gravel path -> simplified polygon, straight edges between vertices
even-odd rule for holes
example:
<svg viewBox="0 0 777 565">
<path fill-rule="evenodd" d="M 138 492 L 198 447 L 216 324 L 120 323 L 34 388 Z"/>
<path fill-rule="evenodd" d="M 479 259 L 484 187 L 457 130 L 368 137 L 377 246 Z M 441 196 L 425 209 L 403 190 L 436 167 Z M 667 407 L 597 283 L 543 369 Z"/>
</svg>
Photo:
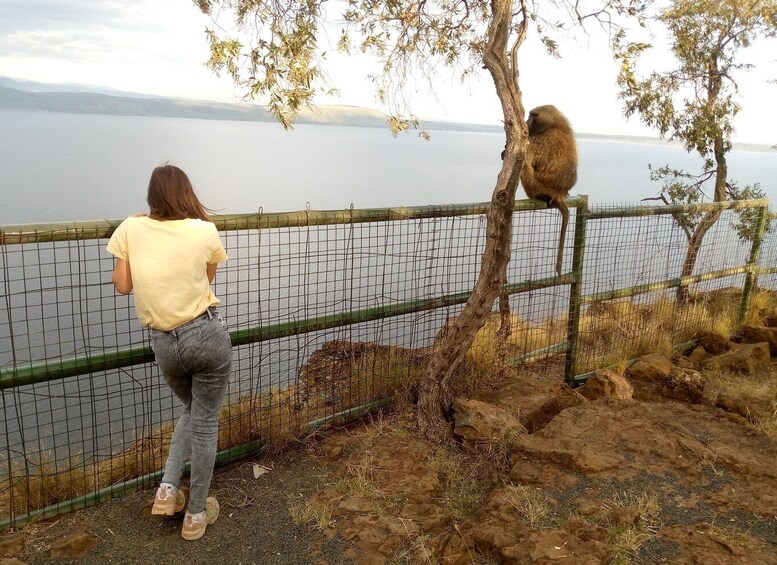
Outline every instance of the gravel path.
<svg viewBox="0 0 777 565">
<path fill-rule="evenodd" d="M 221 515 L 200 541 L 188 542 L 180 538 L 181 516 L 166 518 L 152 517 L 149 512 L 154 490 L 144 490 L 56 519 L 28 526 L 24 532 L 25 548 L 16 558 L 30 564 L 61 562 L 72 562 L 72 549 L 56 560 L 52 549 L 69 540 L 76 550 L 94 544 L 76 562 L 86 564 L 120 563 L 125 564 L 169 563 L 212 564 L 217 563 L 279 565 L 350 565 L 355 562 L 344 555 L 347 545 L 336 537 L 329 539 L 318 529 L 295 525 L 288 510 L 297 501 L 303 501 L 323 485 L 334 482 L 335 478 L 330 468 L 300 453 L 291 453 L 275 459 L 264 459 L 257 462 L 271 468 L 270 472 L 254 480 L 252 460 L 216 470 L 211 490 L 221 503 Z"/>
</svg>

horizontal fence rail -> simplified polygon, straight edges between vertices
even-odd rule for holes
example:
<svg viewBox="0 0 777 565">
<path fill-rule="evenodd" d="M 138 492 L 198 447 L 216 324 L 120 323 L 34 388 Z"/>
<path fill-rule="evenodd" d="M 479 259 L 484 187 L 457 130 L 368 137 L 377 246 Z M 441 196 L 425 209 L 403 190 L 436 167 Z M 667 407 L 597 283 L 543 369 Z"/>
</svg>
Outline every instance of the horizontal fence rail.
<svg viewBox="0 0 777 565">
<path fill-rule="evenodd" d="M 274 438 L 307 431 L 385 403 L 396 389 L 420 378 L 437 334 L 469 299 L 480 268 L 488 203 L 455 205 L 213 216 L 231 260 L 217 275 L 215 293 L 222 298 L 233 346 L 234 373 L 223 411 L 219 441 L 219 461 L 226 462 L 257 450 Z M 158 480 L 178 408 L 158 373 L 146 333 L 135 320 L 131 298 L 117 295 L 110 281 L 113 259 L 104 248 L 120 220 L 0 226 L 0 379 L 4 445 L 0 445 L 0 526 L 17 525 L 87 505 Z M 557 277 L 554 270 L 559 214 L 539 201 L 516 201 L 509 273 L 500 295 L 509 302 L 512 328 L 502 359 L 497 354 L 498 314 L 488 321 L 470 350 L 466 361 L 476 368 L 502 363 L 518 365 L 565 356 L 564 361 L 541 366 L 572 384 L 583 382 L 594 368 L 683 342 L 722 307 L 716 300 L 732 302 L 732 324 L 741 324 L 750 311 L 751 295 L 759 288 L 773 288 L 777 271 L 773 235 L 766 231 L 767 200 L 655 207 L 588 207 L 587 196 L 568 199 L 575 231 L 563 253 L 566 271 Z M 679 222 L 714 210 L 722 215 L 705 238 L 692 275 L 680 275 L 688 240 Z M 742 210 L 758 216 L 749 231 L 733 229 Z M 680 302 L 667 292 L 692 287 L 693 303 Z M 675 331 L 666 331 L 666 318 L 677 322 Z"/>
</svg>

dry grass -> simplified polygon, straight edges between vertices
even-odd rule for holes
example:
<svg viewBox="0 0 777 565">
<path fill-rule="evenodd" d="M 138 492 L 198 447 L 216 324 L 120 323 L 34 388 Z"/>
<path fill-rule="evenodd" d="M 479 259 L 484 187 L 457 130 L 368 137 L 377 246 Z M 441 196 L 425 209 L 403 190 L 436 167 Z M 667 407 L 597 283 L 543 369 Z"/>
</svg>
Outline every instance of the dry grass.
<svg viewBox="0 0 777 565">
<path fill-rule="evenodd" d="M 747 533 L 726 527 L 719 527 L 713 522 L 708 528 L 706 533 L 712 537 L 730 546 L 739 547 L 748 550 L 752 550 L 761 544 L 756 539 Z"/>
<path fill-rule="evenodd" d="M 518 485 L 508 485 L 508 501 L 515 509 L 520 518 L 526 522 L 532 530 L 539 529 L 544 529 L 552 527 L 551 513 L 552 509 L 551 504 L 551 499 L 539 488 L 518 484 Z"/>
<path fill-rule="evenodd" d="M 463 521 L 477 516 L 481 513 L 485 497 L 493 483 L 492 471 L 482 458 L 473 458 L 452 448 L 441 447 L 436 450 L 432 456 L 432 463 L 438 474 L 442 485 L 441 498 L 442 504 L 456 521 Z"/>
<path fill-rule="evenodd" d="M 404 545 L 397 550 L 389 564 L 393 565 L 409 565 L 432 564 L 437 562 L 434 555 L 434 550 L 429 546 L 430 536 L 422 534 L 418 535 L 409 536 Z"/>
<path fill-rule="evenodd" d="M 605 511 L 621 508 L 633 509 L 639 517 L 635 524 L 612 524 L 609 528 L 609 543 L 612 557 L 611 564 L 626 565 L 631 563 L 633 557 L 642 545 L 653 537 L 658 528 L 657 521 L 660 509 L 657 499 L 647 493 L 625 493 L 617 494 L 603 505 Z"/>
<path fill-rule="evenodd" d="M 693 300 L 685 304 L 678 303 L 670 293 L 652 297 L 644 296 L 639 300 L 623 299 L 591 303 L 582 312 L 579 325 L 578 358 L 575 373 L 580 374 L 600 367 L 623 365 L 628 360 L 650 353 L 659 353 L 671 358 L 676 345 L 688 342 L 701 330 L 713 330 L 729 338 L 736 330 L 741 296 L 741 291 L 732 288 L 696 295 Z M 533 324 L 514 315 L 511 319 L 512 332 L 507 342 L 509 356 L 522 355 L 564 342 L 566 338 L 567 317 L 550 318 L 540 323 Z M 493 315 L 477 335 L 467 357 L 480 372 L 493 372 L 497 359 L 497 335 L 500 325 L 499 315 Z M 762 325 L 777 319 L 777 293 L 761 291 L 752 295 L 751 304 L 745 319 L 745 324 Z"/>
<path fill-rule="evenodd" d="M 303 503 L 292 503 L 289 508 L 289 513 L 293 521 L 297 525 L 303 525 L 316 528 L 322 531 L 332 528 L 335 524 L 332 515 L 332 508 L 320 503 L 307 500 Z"/>
<path fill-rule="evenodd" d="M 754 405 L 765 407 L 759 411 L 754 410 L 748 415 L 748 419 L 755 428 L 769 437 L 777 438 L 777 370 L 773 364 L 760 369 L 752 375 L 746 375 L 720 369 L 705 371 L 705 394 L 712 402 L 721 393 L 744 399 L 752 399 Z"/>
<path fill-rule="evenodd" d="M 337 490 L 350 496 L 357 496 L 368 499 L 375 500 L 383 499 L 385 496 L 375 484 L 373 475 L 374 468 L 366 464 L 349 464 L 347 467 L 346 476 L 339 480 L 335 486 Z"/>
</svg>

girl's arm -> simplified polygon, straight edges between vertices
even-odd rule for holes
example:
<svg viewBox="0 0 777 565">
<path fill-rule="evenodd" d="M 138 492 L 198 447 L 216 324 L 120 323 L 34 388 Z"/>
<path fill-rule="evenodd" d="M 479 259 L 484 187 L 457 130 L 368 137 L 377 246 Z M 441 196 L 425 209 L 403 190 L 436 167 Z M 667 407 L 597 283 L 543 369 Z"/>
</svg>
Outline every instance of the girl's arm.
<svg viewBox="0 0 777 565">
<path fill-rule="evenodd" d="M 207 264 L 207 272 L 208 280 L 212 283 L 215 277 L 216 272 L 218 264 L 214 263 L 215 264 Z"/>
<path fill-rule="evenodd" d="M 132 291 L 133 287 L 131 275 L 131 271 L 129 262 L 121 259 L 117 259 L 113 273 L 112 281 L 117 291 L 122 294 L 127 295 Z"/>
</svg>

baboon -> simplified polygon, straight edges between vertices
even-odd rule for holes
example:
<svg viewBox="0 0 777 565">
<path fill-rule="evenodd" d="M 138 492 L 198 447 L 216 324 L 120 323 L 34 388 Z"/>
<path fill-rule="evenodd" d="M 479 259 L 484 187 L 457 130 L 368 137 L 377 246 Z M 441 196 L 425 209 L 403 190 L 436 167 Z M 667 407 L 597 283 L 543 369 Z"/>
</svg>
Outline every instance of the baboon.
<svg viewBox="0 0 777 565">
<path fill-rule="evenodd" d="M 563 249 L 569 214 L 565 200 L 577 179 L 577 149 L 573 131 L 566 117 L 553 105 L 543 105 L 531 110 L 527 119 L 528 133 L 528 143 L 524 162 L 520 177 L 524 190 L 529 198 L 545 201 L 548 205 L 559 209 L 562 219 L 557 252 L 556 271 L 560 276 L 563 258 Z"/>
</svg>

